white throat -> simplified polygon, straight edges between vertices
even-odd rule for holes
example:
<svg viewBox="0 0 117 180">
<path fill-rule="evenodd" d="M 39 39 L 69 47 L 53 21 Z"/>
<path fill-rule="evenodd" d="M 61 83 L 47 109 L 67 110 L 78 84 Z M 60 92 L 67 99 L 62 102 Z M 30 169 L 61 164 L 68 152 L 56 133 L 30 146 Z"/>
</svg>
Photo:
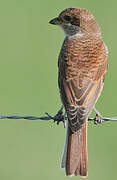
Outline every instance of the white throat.
<svg viewBox="0 0 117 180">
<path fill-rule="evenodd" d="M 69 23 L 67 24 L 62 24 L 61 26 L 64 31 L 66 35 L 66 36 L 71 38 L 72 37 L 82 37 L 83 35 L 83 33 L 81 33 L 79 27 L 75 25 L 73 25 Z"/>
<path fill-rule="evenodd" d="M 65 35 L 69 38 L 80 38 L 84 36 L 84 34 L 80 32 L 77 33 L 73 35 L 67 35 L 69 36 Z"/>
</svg>

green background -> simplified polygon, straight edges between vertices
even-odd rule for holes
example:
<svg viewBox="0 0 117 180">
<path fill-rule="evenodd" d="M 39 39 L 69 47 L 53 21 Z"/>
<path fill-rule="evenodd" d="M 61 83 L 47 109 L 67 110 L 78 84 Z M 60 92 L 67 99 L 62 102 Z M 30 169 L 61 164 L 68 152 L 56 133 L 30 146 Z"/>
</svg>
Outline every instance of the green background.
<svg viewBox="0 0 117 180">
<path fill-rule="evenodd" d="M 81 7 L 90 10 L 97 20 L 101 29 L 104 41 L 107 45 L 109 50 L 109 66 L 102 95 L 101 96 L 96 106 L 101 112 L 103 116 L 110 117 L 117 116 L 117 74 L 117 13 L 116 9 L 117 5 L 117 1 L 113 0 L 109 1 L 105 0 L 63 0 L 59 1 L 55 0 L 0 0 L 0 115 L 44 115 L 44 112 L 48 112 L 54 116 L 61 105 L 57 83 L 57 59 L 64 36 L 64 34 L 60 28 L 52 26 L 48 23 L 49 20 L 56 16 L 64 9 L 68 7 Z M 47 122 L 41 121 L 13 120 L 0 120 L 0 180 L 40 180 L 53 180 L 68 179 L 60 168 L 60 161 L 64 143 L 65 131 L 62 123 L 58 126 L 51 121 Z M 89 122 L 88 129 L 88 164 L 89 170 L 87 179 L 93 180 L 97 180 L 101 179 L 105 180 L 116 179 L 117 175 L 117 122 L 106 122 L 101 125 L 94 126 L 93 122 Z M 73 177 L 73 179 L 81 179 L 78 177 Z"/>
</svg>

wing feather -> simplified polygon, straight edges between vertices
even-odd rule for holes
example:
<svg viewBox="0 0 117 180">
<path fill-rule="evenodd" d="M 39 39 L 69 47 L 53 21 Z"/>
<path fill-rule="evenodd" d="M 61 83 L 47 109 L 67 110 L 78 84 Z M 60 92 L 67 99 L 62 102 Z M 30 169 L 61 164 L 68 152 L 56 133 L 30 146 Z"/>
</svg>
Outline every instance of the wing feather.
<svg viewBox="0 0 117 180">
<path fill-rule="evenodd" d="M 94 56 L 90 56 L 88 61 L 87 59 L 86 64 L 84 64 L 84 59 L 79 61 L 79 57 L 77 57 L 77 62 L 75 59 L 76 65 L 73 64 L 72 61 L 74 62 L 74 57 L 70 56 L 70 60 L 67 56 L 67 61 L 65 56 L 61 53 L 59 59 L 59 85 L 61 97 L 64 106 L 66 110 L 69 122 L 72 132 L 74 132 L 78 130 L 82 125 L 88 117 L 96 102 L 102 90 L 104 77 L 107 67 L 107 56 L 105 50 L 103 54 L 103 55 L 99 56 L 99 52 L 97 55 L 97 61 L 92 60 Z M 104 44 L 101 44 L 101 48 L 100 50 L 101 52 L 104 48 Z"/>
</svg>

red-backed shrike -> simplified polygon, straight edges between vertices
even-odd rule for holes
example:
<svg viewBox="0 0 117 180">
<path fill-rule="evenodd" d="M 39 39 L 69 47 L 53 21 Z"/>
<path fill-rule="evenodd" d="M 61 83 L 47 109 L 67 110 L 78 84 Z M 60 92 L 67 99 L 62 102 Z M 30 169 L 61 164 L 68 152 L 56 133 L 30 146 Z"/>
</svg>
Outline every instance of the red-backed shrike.
<svg viewBox="0 0 117 180">
<path fill-rule="evenodd" d="M 88 169 L 87 166 L 87 123 L 88 117 L 92 110 L 102 90 L 104 82 L 104 77 L 106 72 L 107 66 L 107 49 L 102 39 L 100 30 L 95 18 L 91 15 L 89 11 L 84 9 L 78 8 L 68 8 L 61 12 L 59 16 L 51 20 L 50 23 L 52 24 L 61 26 L 65 33 L 66 37 L 64 41 L 60 52 L 58 61 L 59 75 L 58 79 L 60 91 L 61 99 L 66 111 L 68 119 L 68 124 L 67 133 L 64 152 L 62 162 L 62 167 L 66 169 L 66 175 L 70 176 L 74 174 L 82 176 L 87 176 Z"/>
</svg>

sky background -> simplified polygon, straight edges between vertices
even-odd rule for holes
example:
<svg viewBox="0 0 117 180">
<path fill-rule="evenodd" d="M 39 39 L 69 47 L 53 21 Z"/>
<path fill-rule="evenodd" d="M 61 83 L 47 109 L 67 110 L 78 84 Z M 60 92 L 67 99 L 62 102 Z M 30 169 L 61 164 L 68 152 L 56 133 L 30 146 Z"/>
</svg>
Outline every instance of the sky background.
<svg viewBox="0 0 117 180">
<path fill-rule="evenodd" d="M 100 98 L 96 106 L 103 116 L 108 117 L 117 117 L 117 41 L 117 13 L 116 9 L 117 5 L 117 1 L 113 0 L 109 1 L 105 0 L 64 0 L 60 1 L 54 0 L 49 1 L 41 0 L 0 0 L 0 115 L 37 115 L 42 116 L 46 112 L 55 115 L 61 105 L 57 82 L 57 60 L 62 43 L 65 36 L 63 32 L 60 28 L 49 24 L 49 20 L 55 17 L 64 9 L 70 7 L 79 7 L 87 9 L 94 15 L 101 29 L 103 39 L 109 50 L 109 66 L 105 81 L 105 85 Z M 66 180 L 69 178 L 65 176 L 65 172 L 60 169 L 60 163 L 64 142 L 65 134 L 65 130 L 62 123 L 58 126 L 51 121 L 47 122 L 41 121 L 13 120 L 0 120 L 0 179 L 3 180 L 56 180 Z M 117 176 L 117 122 L 106 122 L 100 125 L 95 126 L 92 121 L 88 123 L 88 176 L 87 180 L 97 180 L 101 179 L 106 180 L 115 179 Z M 74 177 L 71 179 L 82 179 L 78 177 Z M 91 117 L 95 116 L 94 112 Z"/>
</svg>

